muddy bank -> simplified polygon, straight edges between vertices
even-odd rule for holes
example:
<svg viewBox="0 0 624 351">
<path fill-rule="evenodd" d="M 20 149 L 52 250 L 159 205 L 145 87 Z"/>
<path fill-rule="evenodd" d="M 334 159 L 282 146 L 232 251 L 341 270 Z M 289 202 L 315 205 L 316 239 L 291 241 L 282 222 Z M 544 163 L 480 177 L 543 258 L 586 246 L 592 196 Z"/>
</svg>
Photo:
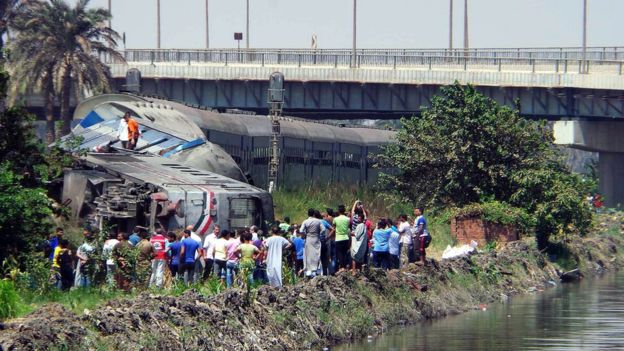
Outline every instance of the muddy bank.
<svg viewBox="0 0 624 351">
<path fill-rule="evenodd" d="M 78 317 L 57 304 L 48 306 L 30 315 L 0 326 L 0 344 L 3 350 L 30 350 L 47 348 L 149 350 L 155 349 L 186 350 L 280 350 L 315 349 L 377 333 L 396 325 L 414 323 L 425 318 L 436 318 L 477 308 L 479 304 L 500 301 L 511 295 L 548 287 L 554 282 L 558 283 L 558 273 L 545 257 L 525 242 L 515 242 L 495 251 L 458 259 L 439 262 L 433 261 L 426 267 L 412 266 L 404 271 L 369 271 L 354 277 L 348 273 L 330 277 L 320 277 L 292 286 L 276 289 L 264 286 L 250 294 L 239 290 L 230 290 L 218 295 L 207 297 L 191 290 L 178 297 L 162 296 L 144 293 L 135 298 L 116 300 Z M 581 239 L 569 244 L 565 255 L 577 261 L 583 274 L 590 275 L 617 268 L 624 263 L 620 250 L 624 245 L 621 235 Z"/>
</svg>

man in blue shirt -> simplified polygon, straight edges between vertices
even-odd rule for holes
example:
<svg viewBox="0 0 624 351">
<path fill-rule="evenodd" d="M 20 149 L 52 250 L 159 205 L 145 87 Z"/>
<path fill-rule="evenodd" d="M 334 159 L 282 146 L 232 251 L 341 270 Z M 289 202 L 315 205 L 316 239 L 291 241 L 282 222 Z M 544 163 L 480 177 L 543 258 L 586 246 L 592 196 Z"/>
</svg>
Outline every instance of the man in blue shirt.
<svg viewBox="0 0 624 351">
<path fill-rule="evenodd" d="M 128 241 L 132 246 L 136 246 L 141 240 L 141 238 L 139 234 L 142 230 L 141 227 L 137 226 L 136 226 L 133 232 L 130 236 L 128 240 Z"/>
<path fill-rule="evenodd" d="M 295 274 L 301 277 L 303 273 L 303 260 L 305 244 L 305 240 L 303 238 L 304 234 L 297 230 L 297 236 L 291 241 L 295 249 L 295 253 L 296 257 L 295 262 Z"/>
<path fill-rule="evenodd" d="M 385 270 L 389 269 L 389 247 L 388 243 L 392 230 L 387 228 L 387 221 L 384 219 L 380 219 L 377 225 L 377 229 L 373 233 L 373 266 L 377 268 L 381 268 Z"/>
<path fill-rule="evenodd" d="M 179 272 L 180 254 L 182 244 L 178 239 L 176 234 L 173 232 L 168 232 L 168 240 L 169 244 L 167 248 L 168 254 L 170 258 L 169 268 L 171 272 L 172 277 L 176 277 L 177 273 Z"/>
<path fill-rule="evenodd" d="M 48 242 L 48 245 L 47 250 L 49 250 L 49 257 L 50 261 L 53 261 L 54 257 L 54 253 L 56 248 L 59 244 L 63 237 L 64 231 L 62 228 L 58 227 L 56 229 L 55 236 L 51 237 Z"/>
<path fill-rule="evenodd" d="M 389 269 L 400 269 L 400 235 L 397 228 L 389 218 L 388 220 L 388 224 L 390 228 L 391 232 L 388 242 L 389 254 Z"/>
<path fill-rule="evenodd" d="M 419 249 L 420 257 L 420 264 L 424 266 L 426 263 L 426 249 L 429 245 L 431 241 L 431 237 L 427 229 L 427 223 L 423 213 L 424 213 L 424 209 L 421 207 L 416 207 L 414 210 L 414 214 L 416 217 L 414 224 L 413 231 L 414 235 L 414 239 L 418 245 Z"/>
<path fill-rule="evenodd" d="M 181 250 L 180 257 L 184 261 L 179 263 L 183 266 L 182 270 L 184 278 L 184 282 L 188 285 L 194 282 L 195 259 L 196 255 L 199 255 L 201 250 L 201 245 L 195 240 L 191 238 L 191 231 L 187 229 L 188 230 L 184 230 L 184 238 L 181 243 L 182 245 Z"/>
</svg>

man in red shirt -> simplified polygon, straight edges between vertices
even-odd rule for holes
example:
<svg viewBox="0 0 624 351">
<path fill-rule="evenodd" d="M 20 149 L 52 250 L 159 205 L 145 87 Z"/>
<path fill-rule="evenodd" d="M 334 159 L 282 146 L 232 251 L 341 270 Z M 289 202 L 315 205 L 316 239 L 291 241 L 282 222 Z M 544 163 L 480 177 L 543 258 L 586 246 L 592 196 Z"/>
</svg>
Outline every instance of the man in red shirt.
<svg viewBox="0 0 624 351">
<path fill-rule="evenodd" d="M 158 229 L 155 233 L 150 240 L 150 244 L 153 246 L 155 255 L 152 261 L 152 273 L 150 279 L 150 286 L 155 286 L 159 288 L 163 286 L 164 274 L 166 263 L 167 258 L 166 249 L 166 242 L 165 233 L 163 229 Z"/>
<path fill-rule="evenodd" d="M 123 117 L 127 124 L 128 128 L 128 147 L 126 147 L 130 150 L 134 150 L 136 147 L 139 136 L 140 136 L 139 125 L 131 116 L 130 112 L 126 112 Z"/>
</svg>

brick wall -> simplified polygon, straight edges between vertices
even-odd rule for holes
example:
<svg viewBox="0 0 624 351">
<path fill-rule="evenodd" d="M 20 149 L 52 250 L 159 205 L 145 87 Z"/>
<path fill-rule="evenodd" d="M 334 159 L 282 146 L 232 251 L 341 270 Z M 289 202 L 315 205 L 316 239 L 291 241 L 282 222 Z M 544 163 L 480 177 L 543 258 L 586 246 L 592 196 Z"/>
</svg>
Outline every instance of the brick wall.
<svg viewBox="0 0 624 351">
<path fill-rule="evenodd" d="M 516 228 L 509 226 L 505 226 L 498 224 L 486 222 L 477 216 L 476 218 L 463 218 L 459 219 L 455 218 L 451 218 L 451 233 L 453 237 L 455 237 L 460 244 L 468 244 L 473 240 L 482 246 L 491 241 L 504 242 L 514 241 L 519 239 L 519 233 Z"/>
</svg>

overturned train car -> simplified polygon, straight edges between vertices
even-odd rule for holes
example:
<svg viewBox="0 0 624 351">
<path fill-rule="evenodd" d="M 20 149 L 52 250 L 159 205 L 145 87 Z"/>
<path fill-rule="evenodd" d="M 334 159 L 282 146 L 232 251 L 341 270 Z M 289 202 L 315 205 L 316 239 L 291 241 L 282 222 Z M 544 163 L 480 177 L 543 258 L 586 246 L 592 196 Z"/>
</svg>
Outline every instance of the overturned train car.
<svg viewBox="0 0 624 351">
<path fill-rule="evenodd" d="M 136 225 L 146 226 L 153 230 L 157 228 L 176 230 L 191 225 L 198 234 L 203 235 L 210 231 L 217 223 L 221 228 L 239 229 L 253 225 L 266 228 L 266 223 L 273 220 L 273 209 L 272 198 L 268 192 L 245 183 L 211 172 L 195 169 L 162 157 L 142 154 L 112 153 L 88 153 L 82 160 L 82 168 L 68 170 L 65 174 L 63 193 L 65 201 L 69 200 L 75 217 L 84 219 L 97 226 L 112 225 L 123 231 L 130 231 Z"/>
<path fill-rule="evenodd" d="M 222 148 L 207 141 L 203 133 L 192 120 L 167 104 L 154 104 L 144 99 L 126 95 L 105 95 L 86 100 L 77 108 L 74 117 L 81 122 L 64 141 L 67 148 L 74 147 L 81 150 L 79 166 L 66 171 L 62 191 L 62 202 L 69 204 L 74 218 L 86 220 L 97 226 L 107 223 L 115 226 L 121 230 L 129 231 L 136 225 L 174 230 L 191 225 L 201 236 L 218 224 L 225 229 L 237 229 L 253 225 L 266 228 L 266 223 L 273 220 L 273 206 L 270 194 L 247 183 L 235 161 Z M 141 137 L 134 151 L 123 149 L 118 138 L 119 118 L 127 111 L 140 123 Z"/>
</svg>

